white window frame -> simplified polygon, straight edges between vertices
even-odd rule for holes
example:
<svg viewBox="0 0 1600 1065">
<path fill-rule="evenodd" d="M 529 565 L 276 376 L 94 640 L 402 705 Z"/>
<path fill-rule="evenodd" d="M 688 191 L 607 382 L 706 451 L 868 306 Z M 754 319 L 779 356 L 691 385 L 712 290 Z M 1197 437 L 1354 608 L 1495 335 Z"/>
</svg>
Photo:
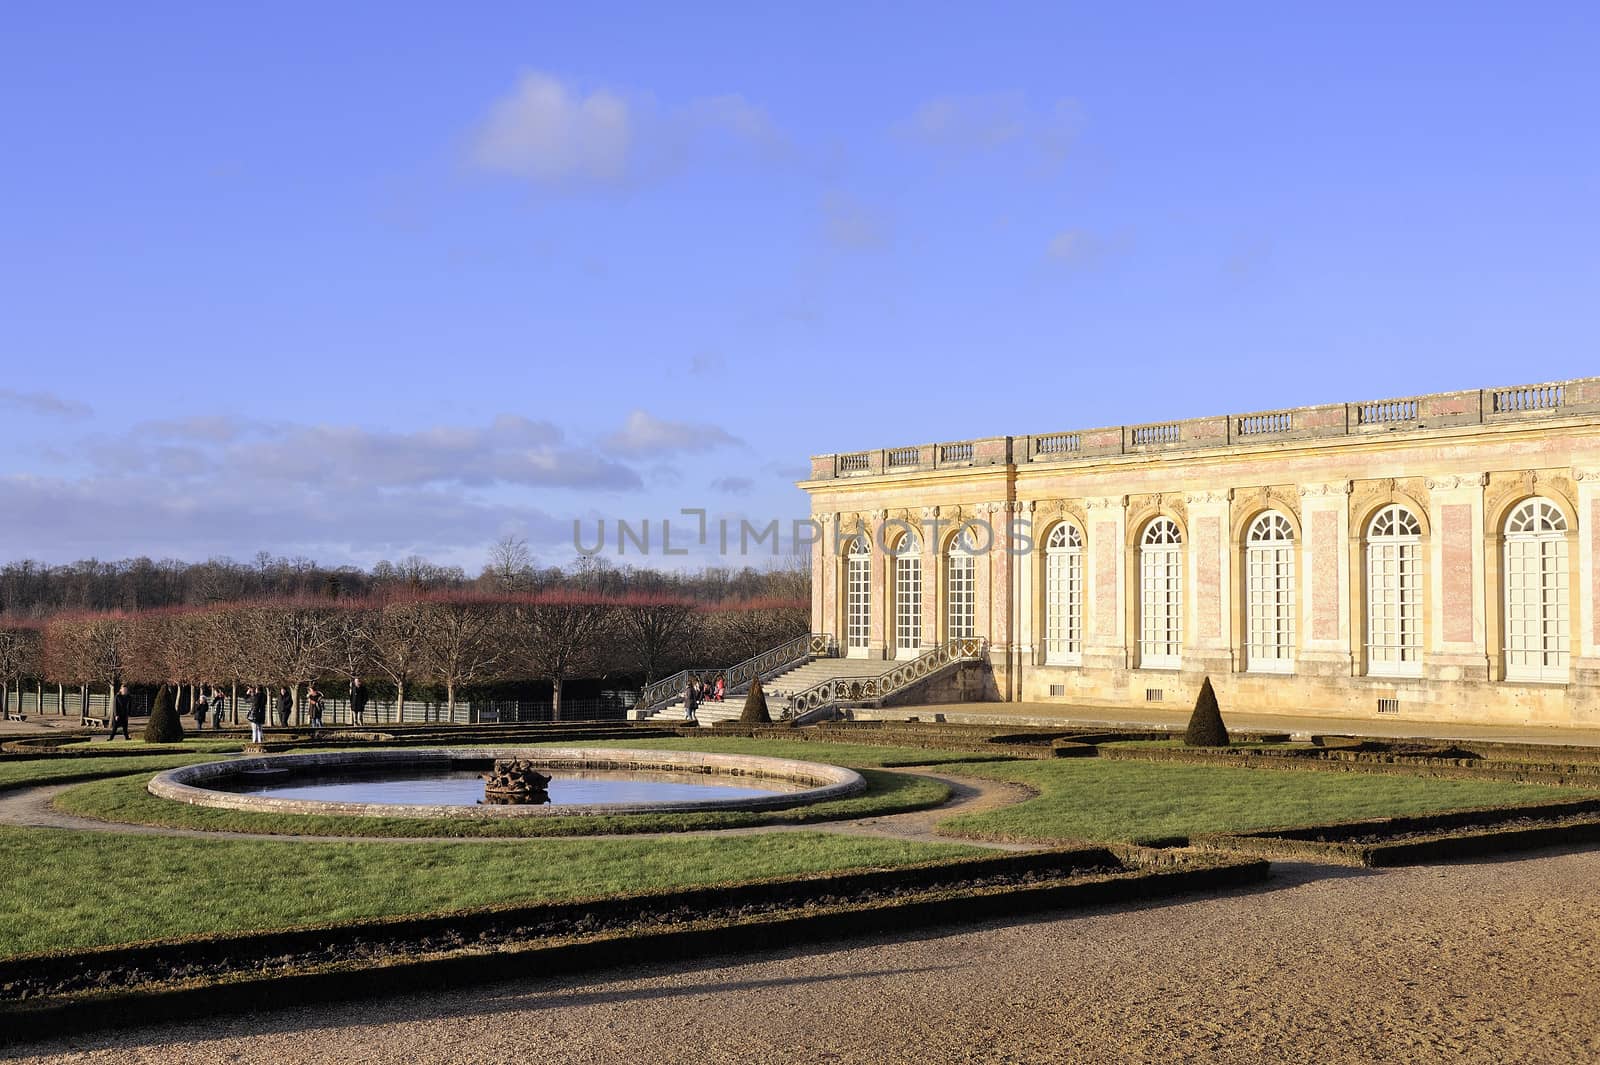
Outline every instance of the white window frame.
<svg viewBox="0 0 1600 1065">
<path fill-rule="evenodd" d="M 1245 606 L 1246 672 L 1292 674 L 1295 669 L 1296 588 L 1295 583 L 1295 544 L 1292 524 L 1281 512 L 1269 510 L 1258 516 L 1247 533 L 1245 552 Z"/>
<path fill-rule="evenodd" d="M 922 561 L 920 540 L 914 532 L 908 532 L 897 546 L 894 559 L 895 615 L 895 656 L 900 659 L 914 658 L 921 653 L 922 611 Z"/>
<path fill-rule="evenodd" d="M 870 546 L 865 536 L 858 536 L 851 544 L 846 557 L 846 658 L 866 658 L 869 652 L 871 628 L 871 557 Z"/>
<path fill-rule="evenodd" d="M 1183 630 L 1183 543 L 1181 530 L 1173 519 L 1163 516 L 1148 522 L 1141 537 L 1140 558 L 1140 667 L 1147 669 L 1181 669 Z"/>
<path fill-rule="evenodd" d="M 1507 681 L 1564 684 L 1570 680 L 1571 623 L 1570 565 L 1566 515 L 1553 501 L 1535 496 L 1514 507 L 1503 526 L 1503 651 Z"/>
<path fill-rule="evenodd" d="M 1052 529 L 1046 542 L 1045 565 L 1045 664 L 1079 666 L 1082 660 L 1083 538 L 1077 527 L 1067 522 L 1060 522 Z"/>
<path fill-rule="evenodd" d="M 1392 503 L 1380 509 L 1368 523 L 1365 546 L 1366 592 L 1367 605 L 1365 638 L 1368 676 L 1416 677 L 1422 674 L 1423 630 L 1421 523 L 1407 506 Z"/>
<path fill-rule="evenodd" d="M 971 543 L 971 533 L 968 531 L 952 539 L 946 558 L 946 601 L 947 639 L 976 638 L 976 560 Z"/>
</svg>

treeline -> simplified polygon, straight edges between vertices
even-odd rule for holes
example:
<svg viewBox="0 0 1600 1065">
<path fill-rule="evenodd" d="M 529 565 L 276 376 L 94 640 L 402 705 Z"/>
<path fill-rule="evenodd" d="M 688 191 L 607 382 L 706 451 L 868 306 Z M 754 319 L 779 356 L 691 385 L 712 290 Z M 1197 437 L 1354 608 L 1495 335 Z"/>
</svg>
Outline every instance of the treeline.
<svg viewBox="0 0 1600 1065">
<path fill-rule="evenodd" d="M 495 543 L 481 572 L 472 578 L 460 567 L 437 565 L 415 555 L 397 562 L 381 561 L 369 569 L 325 566 L 304 558 L 289 559 L 261 554 L 248 563 L 222 557 L 198 563 L 140 558 L 111 562 L 88 560 L 55 566 L 27 559 L 0 565 L 0 620 L 43 619 L 64 612 L 142 611 L 276 598 L 350 600 L 444 592 L 533 594 L 567 590 L 622 596 L 636 594 L 668 595 L 710 605 L 731 600 L 802 599 L 809 597 L 809 570 L 793 563 L 766 570 L 709 568 L 690 574 L 611 566 L 601 558 L 582 559 L 567 568 L 535 566 L 521 542 L 508 539 Z"/>
<path fill-rule="evenodd" d="M 767 598 L 706 603 L 670 593 L 557 588 L 492 594 L 474 590 L 403 592 L 361 599 L 299 596 L 152 610 L 64 613 L 43 622 L 0 620 L 0 704 L 12 689 L 30 682 L 110 691 L 123 682 L 145 685 L 270 685 L 290 688 L 298 708 L 302 686 L 312 682 L 338 690 L 356 677 L 401 701 L 420 684 L 442 694 L 450 709 L 467 688 L 545 681 L 552 686 L 554 717 L 560 719 L 562 686 L 569 680 L 629 676 L 650 681 L 682 669 L 727 667 L 807 631 L 808 600 Z"/>
</svg>

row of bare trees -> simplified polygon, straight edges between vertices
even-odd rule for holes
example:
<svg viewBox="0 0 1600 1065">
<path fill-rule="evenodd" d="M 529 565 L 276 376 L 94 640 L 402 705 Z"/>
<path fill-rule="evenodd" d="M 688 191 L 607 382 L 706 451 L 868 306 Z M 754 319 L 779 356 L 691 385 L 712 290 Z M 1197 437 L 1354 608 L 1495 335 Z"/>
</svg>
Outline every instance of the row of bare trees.
<svg viewBox="0 0 1600 1065">
<path fill-rule="evenodd" d="M 442 694 L 451 711 L 464 687 L 543 680 L 552 686 L 554 717 L 561 718 L 562 687 L 568 680 L 628 676 L 651 680 L 682 668 L 728 666 L 805 631 L 809 612 L 804 600 L 758 600 L 708 605 L 669 595 L 621 595 L 559 590 L 525 594 L 433 593 L 361 601 L 296 598 L 222 604 L 215 607 L 61 615 L 44 622 L 0 625 L 0 703 L 26 680 L 111 692 L 121 682 L 158 685 L 249 684 L 289 687 L 298 707 L 302 684 L 360 679 L 393 692 L 401 704 L 410 688 L 425 684 Z"/>
</svg>

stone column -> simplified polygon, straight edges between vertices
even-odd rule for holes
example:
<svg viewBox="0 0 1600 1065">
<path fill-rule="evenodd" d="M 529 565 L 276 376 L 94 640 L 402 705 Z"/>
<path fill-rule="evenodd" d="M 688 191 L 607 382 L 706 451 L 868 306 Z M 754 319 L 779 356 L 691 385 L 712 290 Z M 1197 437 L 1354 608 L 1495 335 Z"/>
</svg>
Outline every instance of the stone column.
<svg viewBox="0 0 1600 1065">
<path fill-rule="evenodd" d="M 1426 678 L 1443 681 L 1487 681 L 1490 675 L 1485 626 L 1484 489 L 1488 477 L 1481 473 L 1435 475 L 1428 478 L 1430 536 L 1423 664 Z"/>
<path fill-rule="evenodd" d="M 1085 502 L 1088 521 L 1085 550 L 1086 609 L 1083 660 L 1083 668 L 1126 670 L 1129 665 L 1126 589 L 1128 577 L 1125 570 L 1126 496 L 1088 498 Z"/>
<path fill-rule="evenodd" d="M 1352 486 L 1349 481 L 1300 485 L 1302 537 L 1297 587 L 1299 624 L 1296 673 L 1309 676 L 1348 677 L 1354 672 L 1352 649 L 1351 586 L 1349 531 L 1349 500 Z"/>
</svg>

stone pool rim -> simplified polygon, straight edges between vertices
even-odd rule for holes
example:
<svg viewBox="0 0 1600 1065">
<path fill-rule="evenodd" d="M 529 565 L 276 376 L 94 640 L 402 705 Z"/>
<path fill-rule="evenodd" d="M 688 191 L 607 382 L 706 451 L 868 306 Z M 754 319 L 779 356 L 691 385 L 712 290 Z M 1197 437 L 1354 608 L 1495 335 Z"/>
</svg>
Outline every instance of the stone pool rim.
<svg viewBox="0 0 1600 1065">
<path fill-rule="evenodd" d="M 738 754 L 615 748 L 515 748 L 477 747 L 382 750 L 346 750 L 326 753 L 266 755 L 203 763 L 170 769 L 155 776 L 146 787 L 153 796 L 197 806 L 257 813 L 444 819 L 489 819 L 691 812 L 760 811 L 783 809 L 852 797 L 866 790 L 866 780 L 854 770 L 822 763 Z M 768 779 L 811 785 L 804 790 L 755 796 L 625 803 L 466 806 L 344 802 L 271 797 L 259 794 L 218 791 L 206 785 L 259 771 L 397 767 L 450 771 L 462 763 L 478 764 L 508 758 L 527 760 L 554 770 L 630 770 L 704 773 L 713 777 Z"/>
</svg>

